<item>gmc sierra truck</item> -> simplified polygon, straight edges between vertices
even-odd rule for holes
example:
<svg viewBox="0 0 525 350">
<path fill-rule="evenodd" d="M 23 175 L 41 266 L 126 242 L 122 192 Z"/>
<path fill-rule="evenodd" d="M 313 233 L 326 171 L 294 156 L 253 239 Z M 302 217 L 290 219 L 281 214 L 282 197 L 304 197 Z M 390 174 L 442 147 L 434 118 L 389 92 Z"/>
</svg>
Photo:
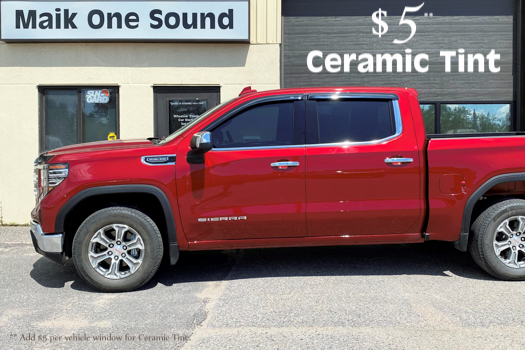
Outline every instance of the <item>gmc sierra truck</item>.
<svg viewBox="0 0 525 350">
<path fill-rule="evenodd" d="M 470 252 L 476 263 L 489 274 L 504 280 L 525 280 L 525 138 L 515 133 L 426 136 L 416 90 L 407 88 L 343 88 L 302 88 L 259 92 L 246 88 L 239 96 L 208 111 L 181 129 L 165 138 L 106 141 L 67 146 L 41 154 L 35 162 L 35 188 L 37 203 L 31 214 L 31 234 L 36 251 L 60 263 L 71 257 L 79 275 L 96 289 L 109 292 L 130 291 L 140 287 L 153 277 L 163 258 L 175 265 L 181 251 L 335 245 L 417 243 L 434 240 L 453 242 L 457 249 Z"/>
</svg>

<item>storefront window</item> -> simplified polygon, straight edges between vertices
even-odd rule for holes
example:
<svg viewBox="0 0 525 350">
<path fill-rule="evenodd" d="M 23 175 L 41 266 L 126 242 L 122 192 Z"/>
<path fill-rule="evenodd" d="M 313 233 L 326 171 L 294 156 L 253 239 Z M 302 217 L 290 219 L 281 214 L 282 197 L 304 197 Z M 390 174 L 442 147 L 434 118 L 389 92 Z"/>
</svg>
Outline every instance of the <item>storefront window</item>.
<svg viewBox="0 0 525 350">
<path fill-rule="evenodd" d="M 441 133 L 450 134 L 480 133 L 483 132 L 506 132 L 510 131 L 510 104 L 442 104 L 440 117 Z"/>
<path fill-rule="evenodd" d="M 118 137 L 118 112 L 117 108 L 118 88 L 85 87 L 87 88 L 41 88 L 43 104 L 43 110 L 41 114 L 43 119 L 43 126 L 41 142 L 41 151 L 47 151 L 60 147 L 78 143 L 114 139 Z"/>
<path fill-rule="evenodd" d="M 425 129 L 427 134 L 434 134 L 436 133 L 435 129 L 436 107 L 434 104 L 422 104 L 420 105 L 424 121 Z"/>
</svg>

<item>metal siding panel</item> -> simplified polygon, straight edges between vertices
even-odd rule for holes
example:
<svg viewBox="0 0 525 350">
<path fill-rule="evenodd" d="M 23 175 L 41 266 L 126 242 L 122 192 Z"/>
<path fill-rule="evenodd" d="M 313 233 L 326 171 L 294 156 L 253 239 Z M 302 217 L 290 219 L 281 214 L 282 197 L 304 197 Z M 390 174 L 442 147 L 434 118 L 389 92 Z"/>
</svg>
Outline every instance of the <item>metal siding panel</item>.
<svg viewBox="0 0 525 350">
<path fill-rule="evenodd" d="M 267 0 L 257 0 L 257 42 L 260 43 L 265 43 L 267 39 L 266 37 L 267 17 Z"/>
<path fill-rule="evenodd" d="M 399 45 L 391 43 L 395 38 L 403 39 L 409 36 L 408 26 L 398 26 L 400 17 L 388 16 L 389 32 L 380 38 L 372 34 L 373 21 L 368 17 L 283 17 L 284 38 L 283 77 L 283 87 L 324 86 L 402 86 L 418 88 L 420 100 L 469 100 L 473 101 L 492 100 L 513 100 L 513 20 L 512 16 L 450 17 L 410 17 L 417 23 L 417 33 L 407 44 Z M 406 48 L 411 48 L 413 57 L 419 53 L 426 53 L 430 56 L 429 73 L 358 73 L 356 61 L 352 61 L 350 73 L 329 73 L 325 71 L 315 74 L 308 70 L 306 64 L 307 54 L 312 50 L 321 50 L 325 57 L 330 53 L 338 53 L 343 58 L 344 53 L 369 53 L 373 55 L 387 53 L 401 53 L 404 57 Z M 494 48 L 501 56 L 501 60 L 496 63 L 501 67 L 500 73 L 487 73 L 489 67 L 485 63 L 485 73 L 454 73 L 455 66 L 453 61 L 451 73 L 445 73 L 444 64 L 445 58 L 439 56 L 439 50 L 456 50 L 460 48 L 465 49 L 466 53 L 482 53 L 486 55 Z M 314 62 L 320 66 L 319 60 Z"/>
<path fill-rule="evenodd" d="M 281 43 L 282 35 L 282 0 L 277 0 L 277 14 L 276 18 L 277 32 L 277 42 L 280 43 Z"/>
<path fill-rule="evenodd" d="M 277 24 L 276 26 L 277 20 L 276 16 L 277 14 L 277 0 L 267 0 L 267 42 L 270 43 L 276 43 L 277 41 Z"/>
<path fill-rule="evenodd" d="M 250 0 L 250 42 L 253 43 L 257 43 L 257 0 Z"/>
<path fill-rule="evenodd" d="M 250 26 L 251 38 L 250 42 L 253 44 L 258 43 L 264 44 L 265 43 L 281 43 L 281 0 L 250 0 Z"/>
</svg>

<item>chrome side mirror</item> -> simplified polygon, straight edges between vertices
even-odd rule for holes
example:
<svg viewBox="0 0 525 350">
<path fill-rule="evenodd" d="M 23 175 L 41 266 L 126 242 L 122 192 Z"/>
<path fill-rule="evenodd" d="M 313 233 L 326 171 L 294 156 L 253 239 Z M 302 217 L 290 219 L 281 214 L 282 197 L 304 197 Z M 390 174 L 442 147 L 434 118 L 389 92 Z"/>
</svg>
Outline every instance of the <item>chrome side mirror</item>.
<svg viewBox="0 0 525 350">
<path fill-rule="evenodd" d="M 207 131 L 202 131 L 204 132 L 199 132 L 194 134 L 190 142 L 190 148 L 193 150 L 204 152 L 211 150 L 213 146 L 212 144 L 212 140 L 211 133 Z"/>
</svg>

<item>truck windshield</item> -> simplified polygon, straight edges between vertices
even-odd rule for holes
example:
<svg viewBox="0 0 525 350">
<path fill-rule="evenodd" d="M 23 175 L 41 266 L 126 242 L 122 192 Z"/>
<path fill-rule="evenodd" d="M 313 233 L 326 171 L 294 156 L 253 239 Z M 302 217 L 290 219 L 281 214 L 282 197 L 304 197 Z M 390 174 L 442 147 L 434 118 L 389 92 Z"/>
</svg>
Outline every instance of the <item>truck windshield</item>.
<svg viewBox="0 0 525 350">
<path fill-rule="evenodd" d="M 168 142 L 172 140 L 201 120 L 217 110 L 228 104 L 237 98 L 238 97 L 236 97 L 220 104 L 212 108 L 199 116 L 189 123 L 173 133 L 169 135 L 164 139 L 159 142 L 161 144 Z"/>
</svg>

